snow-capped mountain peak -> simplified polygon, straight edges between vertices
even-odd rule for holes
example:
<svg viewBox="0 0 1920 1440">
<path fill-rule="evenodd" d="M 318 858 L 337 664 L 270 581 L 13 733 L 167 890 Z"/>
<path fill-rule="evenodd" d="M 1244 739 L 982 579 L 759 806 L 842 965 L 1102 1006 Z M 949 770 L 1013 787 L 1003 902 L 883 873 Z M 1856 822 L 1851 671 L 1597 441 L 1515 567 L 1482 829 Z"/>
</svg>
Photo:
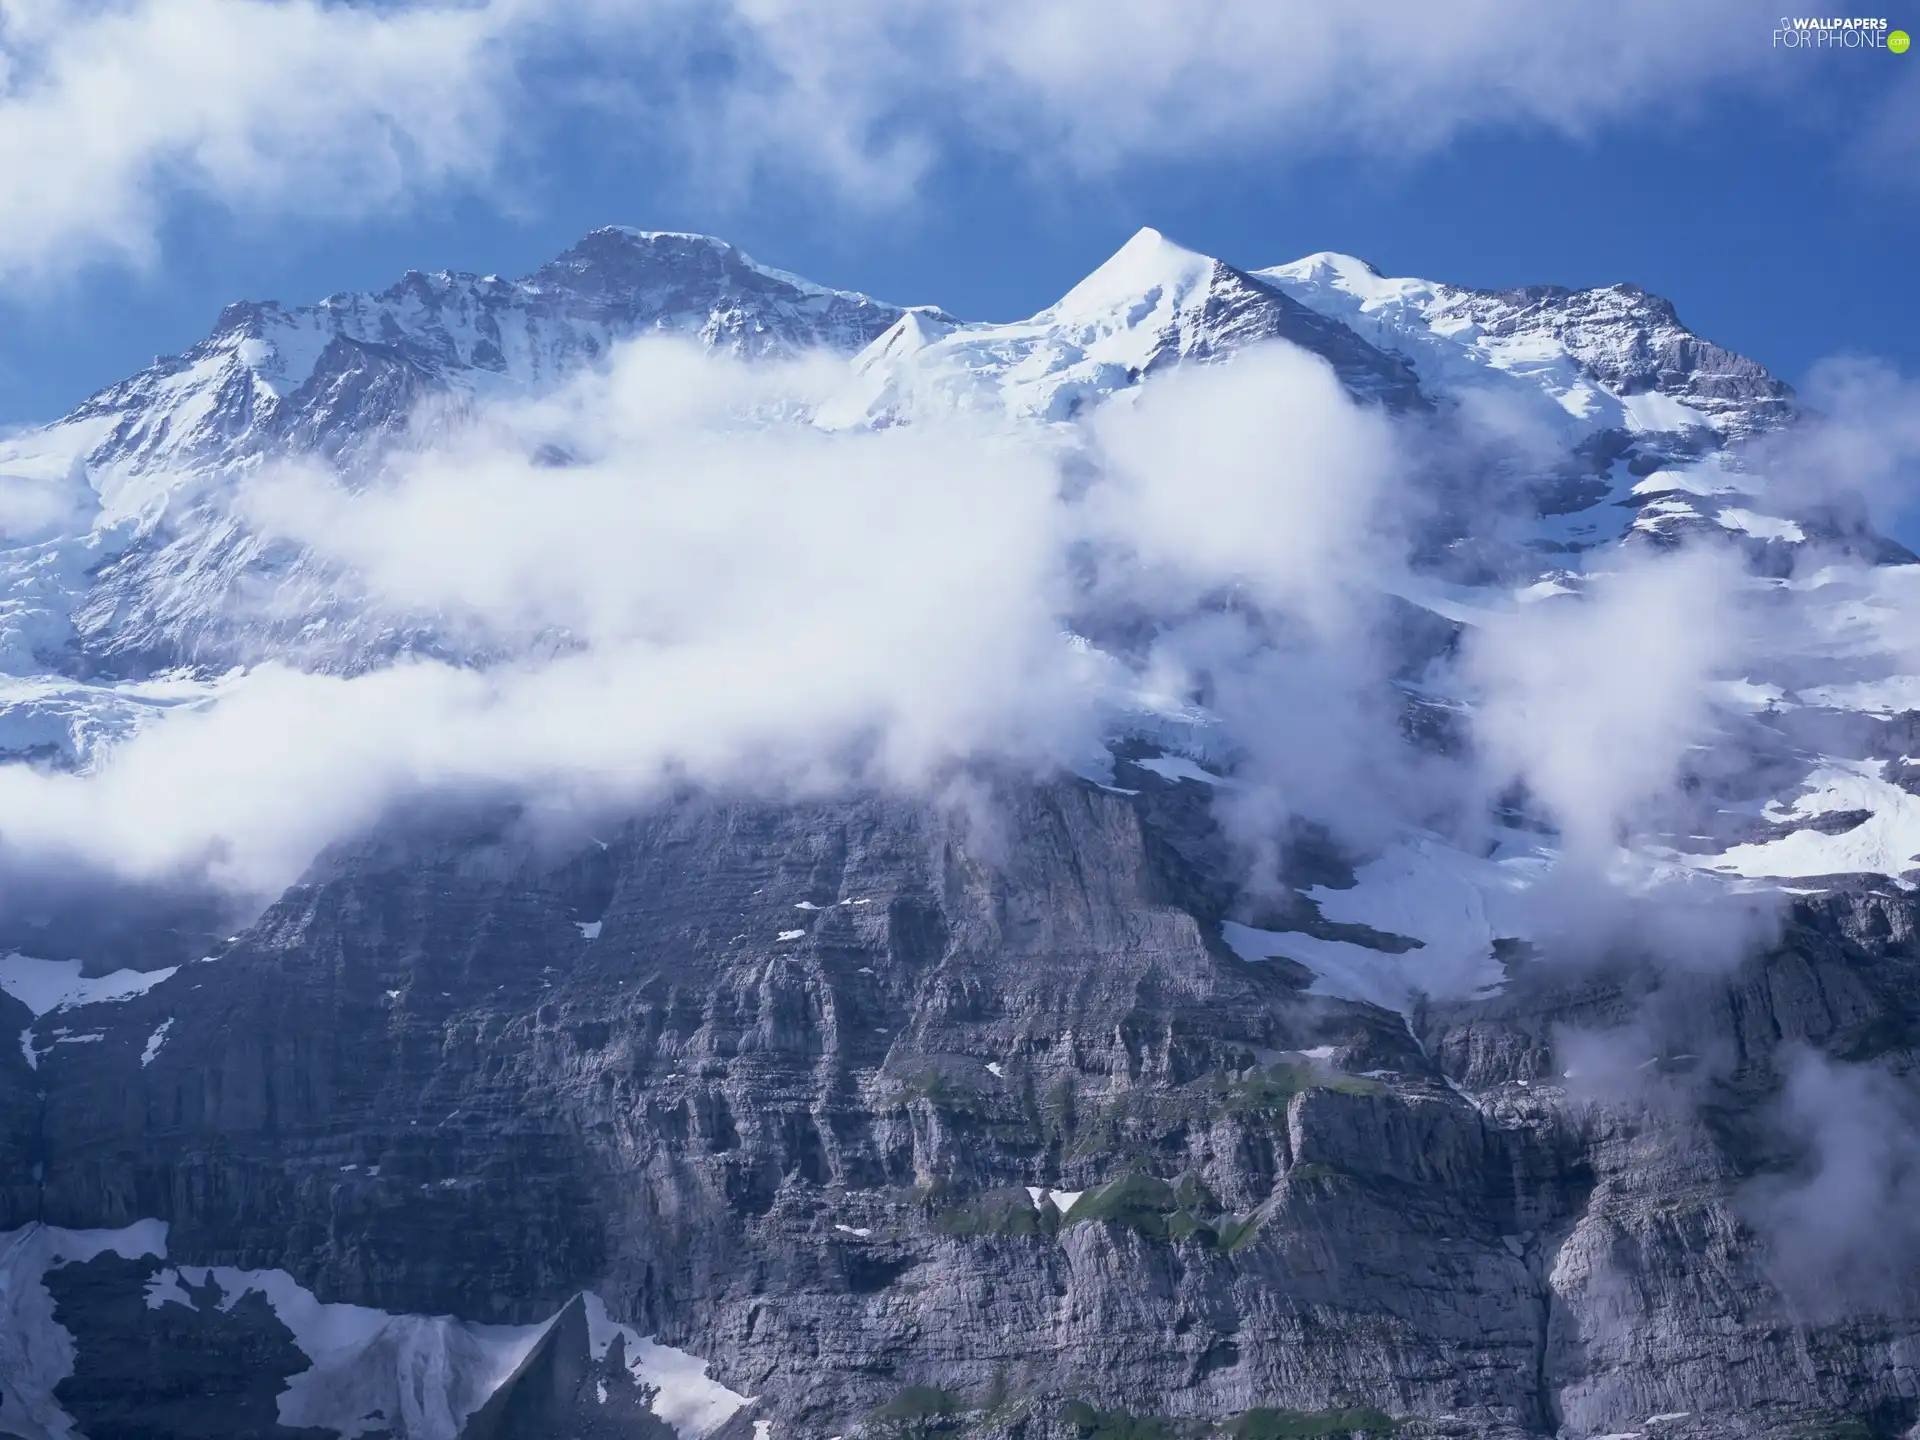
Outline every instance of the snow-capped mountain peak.
<svg viewBox="0 0 1920 1440">
<path fill-rule="evenodd" d="M 1423 403 L 1412 371 L 1406 364 L 1256 277 L 1178 244 L 1152 228 L 1144 228 L 1058 301 L 1023 321 L 959 326 L 941 331 L 903 320 L 856 362 L 861 381 L 822 416 L 830 425 L 889 424 L 956 410 L 1047 422 L 1069 422 L 1084 409 L 1169 363 L 1215 359 L 1264 340 L 1292 343 L 1323 357 L 1355 396 L 1401 408 Z"/>
<path fill-rule="evenodd" d="M 608 226 L 521 279 L 414 270 L 381 292 L 336 294 L 312 305 L 235 303 L 201 342 L 92 397 L 61 423 L 0 442 L 0 482 L 45 501 L 36 529 L 9 536 L 0 619 L 0 662 L 26 684 L 10 729 L 23 753 L 61 749 L 73 760 L 179 696 L 131 683 L 185 666 L 206 677 L 270 656 L 328 668 L 360 669 L 400 650 L 439 645 L 430 619 L 348 614 L 322 572 L 268 553 L 228 506 L 235 475 L 269 456 L 299 452 L 352 467 L 404 434 L 426 402 L 464 406 L 493 395 L 533 394 L 592 364 L 626 338 L 666 332 L 748 359 L 822 347 L 851 357 L 847 383 L 814 417 L 825 428 L 880 426 L 962 414 L 993 424 L 1062 425 L 1170 365 L 1213 362 L 1251 344 L 1288 343 L 1320 356 L 1361 403 L 1443 413 L 1492 392 L 1541 421 L 1566 461 L 1521 503 L 1490 508 L 1465 494 L 1439 553 L 1456 581 L 1530 581 L 1576 552 L 1632 535 L 1663 544 L 1693 526 L 1777 551 L 1814 535 L 1792 515 L 1775 515 L 1720 458 L 1730 442 L 1789 416 L 1788 391 L 1757 365 L 1686 332 L 1669 304 L 1630 285 L 1584 292 L 1547 287 L 1492 293 L 1384 274 L 1355 257 L 1329 252 L 1249 273 L 1144 228 L 1054 303 L 1023 321 L 966 324 L 932 307 L 901 308 L 769 268 L 714 236 Z M 234 598 L 287 587 L 298 574 L 324 613 L 292 601 L 279 629 Z M 117 687 L 79 677 L 121 674 Z"/>
<path fill-rule="evenodd" d="M 1546 399 L 1581 432 L 1612 428 L 1650 434 L 1701 429 L 1731 438 L 1778 426 L 1792 414 L 1791 390 L 1757 363 L 1700 338 L 1683 325 L 1671 303 L 1628 282 L 1581 291 L 1546 284 L 1496 291 L 1475 290 L 1416 278 L 1385 276 L 1362 259 L 1333 252 L 1321 252 L 1255 273 L 1301 302 L 1414 363 L 1424 385 L 1437 393 L 1474 383 L 1533 400 Z"/>
<path fill-rule="evenodd" d="M 1174 325 L 1181 314 L 1203 299 L 1220 263 L 1176 243 L 1151 227 L 1144 227 L 1044 313 L 1063 326 L 1113 327 L 1117 319 L 1124 334 L 1145 331 L 1144 321 L 1158 320 L 1160 330 Z"/>
<path fill-rule="evenodd" d="M 278 449 L 345 455 L 378 449 L 430 394 L 475 395 L 549 385 L 605 354 L 610 345 L 643 333 L 670 333 L 748 358 L 815 348 L 857 352 L 907 311 L 861 294 L 830 289 L 756 262 L 728 242 L 706 236 L 610 227 L 597 230 L 521 280 L 454 272 L 411 272 L 377 293 L 339 293 L 307 306 L 244 302 L 229 305 L 205 340 L 90 398 L 36 444 L 56 441 L 88 465 L 110 510 L 139 514 L 164 497 L 165 487 L 129 483 L 143 474 L 179 477 L 216 471 Z"/>
</svg>

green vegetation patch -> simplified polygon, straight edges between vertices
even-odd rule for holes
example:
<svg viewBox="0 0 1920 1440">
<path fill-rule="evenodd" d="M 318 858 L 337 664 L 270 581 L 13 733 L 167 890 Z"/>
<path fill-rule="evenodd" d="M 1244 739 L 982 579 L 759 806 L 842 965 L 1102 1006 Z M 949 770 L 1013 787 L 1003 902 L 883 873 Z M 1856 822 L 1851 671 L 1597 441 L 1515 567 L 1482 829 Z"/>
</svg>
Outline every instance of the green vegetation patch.
<svg viewBox="0 0 1920 1440">
<path fill-rule="evenodd" d="M 1796 1432 L 1795 1440 L 1881 1440 L 1882 1433 L 1864 1422 L 1849 1419 L 1822 1423 Z"/>
<path fill-rule="evenodd" d="M 904 1084 L 894 1097 L 894 1106 L 903 1108 L 923 1099 L 933 1108 L 950 1114 L 972 1116 L 986 1114 L 988 1100 L 979 1093 L 959 1086 L 937 1069 L 928 1069 Z"/>
<path fill-rule="evenodd" d="M 1084 1402 L 1073 1401 L 1064 1408 L 1064 1418 L 1079 1431 L 1082 1440 L 1174 1440 L 1175 1432 L 1167 1422 L 1157 1417 L 1135 1415 L 1123 1410 L 1100 1410 Z"/>
<path fill-rule="evenodd" d="M 874 1413 L 881 1420 L 912 1423 L 944 1418 L 958 1413 L 965 1408 L 963 1401 L 951 1392 L 933 1386 L 916 1385 L 907 1387 Z"/>
<path fill-rule="evenodd" d="M 1035 1205 L 1023 1188 L 989 1190 L 976 1194 L 950 1198 L 944 1195 L 936 1198 L 931 1216 L 932 1227 L 940 1234 L 967 1239 L 995 1236 L 1022 1238 L 1055 1233 L 1061 1223 L 1057 1211 L 1051 1204 Z"/>
<path fill-rule="evenodd" d="M 1357 1096 L 1381 1094 L 1387 1088 L 1375 1080 L 1332 1072 L 1307 1064 L 1282 1062 L 1235 1077 L 1217 1076 L 1212 1084 L 1216 1098 L 1214 1117 L 1270 1118 L 1282 1115 L 1295 1095 L 1317 1088 Z"/>
<path fill-rule="evenodd" d="M 1104 1221 L 1126 1226 L 1152 1238 L 1164 1239 L 1168 1237 L 1167 1218 L 1179 1209 L 1174 1187 L 1163 1180 L 1147 1175 L 1129 1175 L 1108 1185 L 1081 1195 L 1064 1217 L 1064 1224 L 1071 1225 L 1094 1221 Z"/>
<path fill-rule="evenodd" d="M 1217 1224 L 1214 1241 L 1216 1248 L 1223 1253 L 1232 1253 L 1245 1247 L 1257 1237 L 1264 1218 L 1258 1211 L 1244 1218 L 1226 1217 Z"/>
</svg>

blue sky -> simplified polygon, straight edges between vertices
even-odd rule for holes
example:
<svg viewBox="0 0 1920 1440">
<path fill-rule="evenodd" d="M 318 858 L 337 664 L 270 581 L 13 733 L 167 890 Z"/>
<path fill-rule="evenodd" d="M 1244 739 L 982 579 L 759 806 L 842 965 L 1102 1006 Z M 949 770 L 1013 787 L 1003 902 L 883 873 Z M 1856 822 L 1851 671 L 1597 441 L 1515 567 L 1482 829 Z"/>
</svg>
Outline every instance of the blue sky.
<svg viewBox="0 0 1920 1440">
<path fill-rule="evenodd" d="M 394 86 L 282 118 L 274 88 L 262 83 L 256 112 L 210 113 L 195 131 L 122 151 L 82 136 L 0 201 L 0 247 L 0 425 L 48 419 L 154 356 L 188 346 L 232 298 L 311 300 L 334 290 L 384 287 L 409 266 L 523 273 L 602 222 L 709 231 L 813 279 L 987 319 L 1030 313 L 1061 293 L 1143 224 L 1250 268 L 1329 248 L 1363 255 L 1385 270 L 1481 286 L 1633 280 L 1674 300 L 1688 325 L 1797 381 L 1823 355 L 1871 354 L 1920 373 L 1920 53 L 1781 53 L 1770 45 L 1776 6 L 1692 0 L 1701 23 L 1677 27 L 1662 6 L 1575 7 L 1593 23 L 1654 27 L 1656 42 L 1623 44 L 1605 27 L 1507 39 L 1434 35 L 1402 58 L 1370 56 L 1364 28 L 1354 49 L 1323 15 L 1313 36 L 1281 27 L 1182 56 L 1183 70 L 1151 71 L 1165 38 L 1143 21 L 1078 76 L 1021 68 L 1046 36 L 947 37 L 940 45 L 864 29 L 838 47 L 885 43 L 884 64 L 973 67 L 955 83 L 836 97 L 837 77 L 805 32 L 728 35 L 718 51 L 621 34 L 619 61 L 591 59 L 591 18 L 569 31 L 498 28 L 451 73 L 440 36 L 393 61 Z M 10 92 L 0 80 L 0 162 L 88 124 L 82 80 L 50 99 L 63 45 L 100 47 L 96 37 L 51 28 Z M 176 0 L 212 64 L 267 43 L 244 32 L 256 0 Z M 1266 43 L 1275 94 L 1202 103 L 1192 85 Z M 1479 25 L 1517 27 L 1520 7 L 1478 0 Z M 833 0 L 835 26 L 877 25 L 860 0 Z M 42 207 L 62 218 L 35 233 L 16 204 Z M 702 99 L 660 98 L 693 73 Z M 1218 75 L 1221 88 L 1265 84 L 1256 72 Z M 637 75 L 641 94 L 609 93 L 613 79 Z M 1405 109 L 1377 98 L 1385 85 L 1405 86 Z M 980 86 L 999 88 L 992 111 L 969 101 Z M 104 188 L 111 206 L 77 198 Z"/>
</svg>

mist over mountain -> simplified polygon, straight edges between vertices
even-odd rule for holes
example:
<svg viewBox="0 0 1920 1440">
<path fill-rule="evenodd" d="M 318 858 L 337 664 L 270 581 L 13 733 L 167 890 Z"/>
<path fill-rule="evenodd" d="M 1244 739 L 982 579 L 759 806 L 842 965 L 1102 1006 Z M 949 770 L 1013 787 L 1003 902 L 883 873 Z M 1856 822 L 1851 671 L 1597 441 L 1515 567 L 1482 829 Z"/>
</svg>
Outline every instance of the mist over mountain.
<svg viewBox="0 0 1920 1440">
<path fill-rule="evenodd" d="M 29 1437 L 843 1437 L 1717 1436 L 1908 1435 L 1920 1420 L 1920 1240 L 1912 1214 L 1920 848 L 1920 561 L 1874 523 L 1920 456 L 1912 386 L 1864 364 L 1829 366 L 1802 396 L 1635 285 L 1482 291 L 1384 274 L 1339 253 L 1244 270 L 1144 229 L 1050 308 L 1006 324 L 819 287 L 706 236 L 603 228 L 525 278 L 412 272 L 383 293 L 228 307 L 207 337 L 0 446 L 0 1032 L 0 1280 L 0 1433 Z"/>
</svg>

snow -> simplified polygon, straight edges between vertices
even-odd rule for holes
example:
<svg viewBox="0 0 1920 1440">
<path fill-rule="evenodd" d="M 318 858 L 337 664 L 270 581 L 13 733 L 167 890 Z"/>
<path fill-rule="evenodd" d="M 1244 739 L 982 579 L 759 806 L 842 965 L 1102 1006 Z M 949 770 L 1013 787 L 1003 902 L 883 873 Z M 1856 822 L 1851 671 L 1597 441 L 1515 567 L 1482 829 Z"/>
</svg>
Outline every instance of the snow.
<svg viewBox="0 0 1920 1440">
<path fill-rule="evenodd" d="M 836 1224 L 834 1228 L 838 1232 L 847 1234 L 862 1239 L 870 1238 L 874 1232 L 868 1227 L 856 1227 L 843 1224 Z"/>
<path fill-rule="evenodd" d="M 102 977 L 84 977 L 80 960 L 51 961 L 15 953 L 0 957 L 0 989 L 23 1003 L 36 1018 L 56 1010 L 100 1003 L 115 1003 L 133 999 L 176 974 L 178 966 L 142 972 L 124 968 Z"/>
<path fill-rule="evenodd" d="M 1749 676 L 1740 679 L 1720 682 L 1716 688 L 1722 701 L 1732 708 L 1749 711 L 1765 711 L 1776 706 L 1786 698 L 1786 692 L 1778 685 L 1755 681 Z"/>
<path fill-rule="evenodd" d="M 1792 520 L 1761 514 L 1741 507 L 1725 507 L 1715 515 L 1716 522 L 1724 528 L 1745 533 L 1760 539 L 1797 543 L 1805 541 L 1806 536 L 1801 524 Z"/>
<path fill-rule="evenodd" d="M 1254 274 L 1381 348 L 1407 357 L 1428 393 L 1482 399 L 1569 440 L 1602 428 L 1644 433 L 1727 427 L 1740 418 L 1714 416 L 1677 397 L 1653 389 L 1630 393 L 1609 389 L 1594 377 L 1662 337 L 1681 333 L 1641 295 L 1624 289 L 1584 292 L 1559 308 L 1412 278 L 1384 277 L 1358 258 L 1325 251 Z"/>
<path fill-rule="evenodd" d="M 74 1421 L 57 1404 L 55 1388 L 74 1372 L 76 1351 L 72 1335 L 56 1321 L 54 1300 L 43 1279 L 48 1269 L 71 1263 L 84 1263 L 110 1251 L 126 1259 L 166 1255 L 167 1225 L 157 1220 L 143 1220 L 118 1230 L 68 1230 L 36 1224 L 0 1234 L 0 1432 L 27 1440 L 71 1440 Z"/>
<path fill-rule="evenodd" d="M 1026 1190 L 1035 1206 L 1050 1203 L 1062 1214 L 1066 1213 L 1085 1191 L 1056 1190 L 1041 1186 L 1026 1186 Z"/>
<path fill-rule="evenodd" d="M 1422 942 L 1415 948 L 1397 954 L 1348 941 L 1323 939 L 1302 932 L 1261 930 L 1234 922 L 1223 924 L 1223 938 L 1236 953 L 1249 962 L 1284 956 L 1305 966 L 1316 975 L 1310 992 L 1372 1004 L 1407 1014 L 1417 994 L 1436 999 L 1479 999 L 1502 987 L 1506 976 L 1492 949 L 1495 939 L 1528 937 L 1533 929 L 1529 892 L 1552 866 L 1546 853 L 1528 849 L 1499 858 L 1478 858 L 1426 837 L 1392 844 L 1379 858 L 1356 869 L 1356 886 L 1338 891 L 1321 885 L 1308 893 L 1328 921 L 1359 925 Z"/>
<path fill-rule="evenodd" d="M 1920 862 L 1920 799 L 1882 778 L 1885 762 L 1830 759 L 1815 767 L 1806 779 L 1806 791 L 1790 807 L 1771 802 L 1762 813 L 1775 824 L 1837 812 L 1871 811 L 1866 821 L 1841 834 L 1830 835 L 1814 830 L 1797 830 L 1778 839 L 1737 845 L 1721 853 L 1688 857 L 1697 867 L 1752 878 L 1796 878 L 1868 872 L 1899 878 Z"/>
<path fill-rule="evenodd" d="M 1210 785 L 1219 785 L 1223 778 L 1208 771 L 1186 757 L 1168 755 L 1133 761 L 1138 767 L 1149 771 L 1171 781 L 1187 780 Z"/>
<path fill-rule="evenodd" d="M 1130 328 L 1138 328 L 1144 320 L 1170 318 L 1176 310 L 1202 292 L 1213 276 L 1217 262 L 1171 241 L 1155 228 L 1143 227 L 1106 261 L 1076 285 L 1047 313 L 1061 324 L 1103 327 L 1122 315 Z"/>
<path fill-rule="evenodd" d="M 171 1017 L 160 1024 L 148 1038 L 141 1056 L 141 1064 L 143 1068 L 149 1066 L 157 1057 L 174 1022 Z"/>
<path fill-rule="evenodd" d="M 1631 493 L 1649 495 L 1680 491 L 1703 497 L 1725 494 L 1735 489 L 1734 483 L 1723 469 L 1711 463 L 1693 466 L 1657 469 L 1638 479 L 1631 487 Z"/>
<path fill-rule="evenodd" d="M 597 939 L 601 934 L 603 922 L 599 920 L 588 922 L 574 922 L 584 939 L 591 941 Z"/>
<path fill-rule="evenodd" d="M 735 1412 L 752 1401 L 709 1378 L 707 1362 L 692 1354 L 656 1343 L 651 1337 L 643 1338 L 630 1327 L 612 1320 L 599 1296 L 586 1291 L 584 1298 L 588 1323 L 591 1359 L 605 1360 L 617 1335 L 622 1339 L 627 1368 L 637 1383 L 657 1390 L 650 1407 L 683 1440 L 698 1440 L 724 1424 Z"/>
<path fill-rule="evenodd" d="M 229 1312 L 247 1294 L 261 1294 L 312 1364 L 288 1377 L 277 1401 L 282 1425 L 331 1430 L 344 1440 L 392 1431 L 414 1440 L 457 1440 L 466 1421 L 513 1373 L 553 1322 L 521 1326 L 482 1325 L 442 1316 L 396 1315 L 369 1307 L 321 1302 L 284 1271 L 184 1266 L 160 1271 L 148 1284 L 146 1304 L 152 1310 L 173 1303 L 197 1309 L 194 1292 L 216 1287 L 218 1309 Z"/>
<path fill-rule="evenodd" d="M 14 953 L 0 957 L 0 989 L 25 1005 L 37 1022 L 46 1015 L 92 1004 L 124 1002 L 142 994 L 177 973 L 178 966 L 145 972 L 123 969 L 101 977 L 84 977 L 80 960 L 49 961 Z M 36 1047 L 32 1023 L 20 1033 L 19 1044 L 29 1067 L 37 1070 L 38 1061 L 52 1046 Z M 57 1030 L 55 1043 L 85 1043 L 102 1039 L 101 1034 L 73 1035 Z"/>
<path fill-rule="evenodd" d="M 830 430 L 964 414 L 1022 421 L 1067 422 L 1083 407 L 1135 386 L 1141 373 L 1161 354 L 1179 349 L 1201 326 L 1220 266 L 1212 259 L 1181 247 L 1152 229 L 1144 229 L 1052 306 L 1023 321 L 942 327 L 901 321 L 854 360 L 852 383 L 820 407 L 815 422 Z"/>
<path fill-rule="evenodd" d="M 794 940 L 804 937 L 807 932 L 803 929 L 792 929 L 779 932 L 776 937 L 777 942 L 785 942 Z"/>
<path fill-rule="evenodd" d="M 1856 682 L 1810 686 L 1796 691 L 1795 698 L 1804 704 L 1883 715 L 1892 715 L 1920 709 L 1920 675 L 1897 674 Z"/>
<path fill-rule="evenodd" d="M 997 1078 L 1004 1078 L 1004 1066 L 999 1062 L 990 1061 L 985 1063 L 985 1068 Z"/>
<path fill-rule="evenodd" d="M 1658 433 L 1696 428 L 1711 429 L 1713 424 L 1707 415 L 1679 400 L 1654 391 L 1643 392 L 1616 397 L 1629 428 L 1637 431 Z"/>
</svg>

